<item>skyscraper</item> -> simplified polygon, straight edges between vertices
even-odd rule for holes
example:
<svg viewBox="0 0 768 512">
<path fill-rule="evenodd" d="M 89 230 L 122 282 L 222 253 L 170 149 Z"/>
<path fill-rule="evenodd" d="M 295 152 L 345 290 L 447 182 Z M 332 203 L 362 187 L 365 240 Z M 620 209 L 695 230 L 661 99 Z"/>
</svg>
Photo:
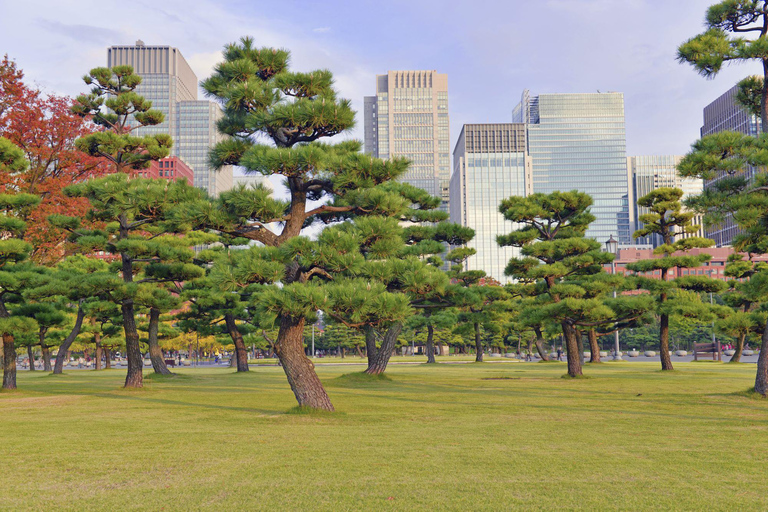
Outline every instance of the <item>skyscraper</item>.
<svg viewBox="0 0 768 512">
<path fill-rule="evenodd" d="M 699 179 L 680 177 L 675 168 L 683 156 L 665 155 L 656 156 L 638 156 L 628 157 L 627 162 L 629 182 L 632 231 L 642 228 L 644 224 L 640 220 L 640 216 L 649 213 L 648 209 L 637 205 L 637 200 L 650 192 L 663 187 L 678 188 L 684 190 L 683 199 L 701 193 L 703 189 L 703 181 Z M 693 223 L 699 226 L 699 231 L 691 234 L 680 234 L 677 238 L 687 238 L 691 236 L 704 236 L 702 224 L 702 217 L 699 215 L 693 218 Z M 660 236 L 656 235 L 652 238 L 646 237 L 636 240 L 640 244 L 650 244 L 656 247 L 663 243 Z"/>
<path fill-rule="evenodd" d="M 443 198 L 443 210 L 448 210 L 450 172 L 448 99 L 447 76 L 434 71 L 390 71 L 385 75 L 377 75 L 376 96 L 364 97 L 364 140 L 366 153 L 385 159 L 396 156 L 407 157 L 412 163 L 410 169 L 401 180 L 426 190 L 431 194 Z"/>
<path fill-rule="evenodd" d="M 532 97 L 526 89 L 520 103 L 513 112 L 513 121 L 525 123 L 527 127 L 528 152 L 532 160 L 532 189 L 534 193 L 576 190 L 590 194 L 594 201 L 591 211 L 596 218 L 587 231 L 586 235 L 604 243 L 612 234 L 623 244 L 631 243 L 629 195 L 627 176 L 626 141 L 623 93 L 561 94 L 543 94 Z"/>
<path fill-rule="evenodd" d="M 135 73 L 143 78 L 136 92 L 152 102 L 153 107 L 163 112 L 165 116 L 164 122 L 155 126 L 138 129 L 136 134 L 168 133 L 175 141 L 170 155 L 181 157 L 194 171 L 194 185 L 207 191 L 214 196 L 232 187 L 233 167 L 227 166 L 216 172 L 208 164 L 208 150 L 224 137 L 216 129 L 216 122 L 222 115 L 221 109 L 213 102 L 198 99 L 198 79 L 178 49 L 170 46 L 148 46 L 139 40 L 132 46 L 113 46 L 108 49 L 107 60 L 109 68 L 119 65 L 132 65 Z"/>
<path fill-rule="evenodd" d="M 503 283 L 511 280 L 504 275 L 504 270 L 511 257 L 519 255 L 519 249 L 508 247 L 500 248 L 496 241 L 496 235 L 507 234 L 516 228 L 515 224 L 504 219 L 498 210 L 501 200 L 513 196 L 525 196 L 529 192 L 531 161 L 526 155 L 526 134 L 525 125 L 521 123 L 506 123 L 502 124 L 470 124 L 464 125 L 454 150 L 454 169 L 450 183 L 450 221 L 475 229 L 475 238 L 466 245 L 478 252 L 466 261 L 466 270 L 483 270 L 491 277 Z"/>
<path fill-rule="evenodd" d="M 761 131 L 759 118 L 751 114 L 738 105 L 735 100 L 738 90 L 738 86 L 734 86 L 703 109 L 703 125 L 700 132 L 702 137 L 724 131 L 733 131 L 756 137 Z M 722 223 L 705 229 L 705 235 L 714 240 L 718 247 L 729 245 L 734 237 L 739 231 L 730 214 L 728 214 Z M 726 174 L 722 173 L 713 179 L 703 181 L 705 189 L 718 182 Z M 745 176 L 749 179 L 753 178 L 758 169 L 750 166 L 745 169 Z"/>
</svg>

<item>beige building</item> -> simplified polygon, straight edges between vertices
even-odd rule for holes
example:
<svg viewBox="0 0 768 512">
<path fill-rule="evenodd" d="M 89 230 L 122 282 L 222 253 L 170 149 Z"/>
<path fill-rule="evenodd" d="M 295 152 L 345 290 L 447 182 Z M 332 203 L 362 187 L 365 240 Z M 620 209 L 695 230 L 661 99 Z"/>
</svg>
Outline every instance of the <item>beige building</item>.
<svg viewBox="0 0 768 512">
<path fill-rule="evenodd" d="M 140 39 L 135 45 L 122 45 L 110 47 L 107 52 L 107 63 L 110 68 L 119 65 L 131 65 L 142 80 L 136 92 L 152 102 L 153 107 L 163 112 L 165 116 L 164 122 L 158 125 L 137 130 L 136 134 L 168 133 L 174 141 L 170 156 L 181 157 L 194 170 L 194 185 L 205 190 L 213 197 L 233 187 L 233 166 L 227 166 L 216 172 L 208 164 L 208 150 L 223 138 L 216 128 L 216 122 L 224 115 L 216 103 L 205 100 L 198 100 L 198 79 L 178 49 L 173 47 L 145 45 Z"/>
<path fill-rule="evenodd" d="M 683 156 L 667 155 L 656 155 L 654 156 L 635 156 L 627 158 L 628 179 L 630 199 L 630 223 L 633 232 L 643 227 L 640 216 L 649 213 L 648 209 L 637 205 L 637 200 L 656 189 L 668 187 L 683 189 L 683 200 L 691 196 L 700 194 L 703 190 L 703 183 L 702 179 L 682 178 L 677 172 L 676 168 Z M 701 215 L 693 218 L 693 224 L 700 227 L 696 233 L 680 235 L 683 239 L 693 236 L 704 236 Z M 637 244 L 650 244 L 656 247 L 662 243 L 659 237 L 653 240 L 648 237 L 636 239 Z"/>
<path fill-rule="evenodd" d="M 411 167 L 402 180 L 442 198 L 442 209 L 448 212 L 450 169 L 450 133 L 448 109 L 448 85 L 447 75 L 431 71 L 390 71 L 385 75 L 378 75 L 376 81 L 376 96 L 364 97 L 364 140 L 366 153 L 385 159 L 396 156 L 407 157 L 411 162 Z"/>
</svg>

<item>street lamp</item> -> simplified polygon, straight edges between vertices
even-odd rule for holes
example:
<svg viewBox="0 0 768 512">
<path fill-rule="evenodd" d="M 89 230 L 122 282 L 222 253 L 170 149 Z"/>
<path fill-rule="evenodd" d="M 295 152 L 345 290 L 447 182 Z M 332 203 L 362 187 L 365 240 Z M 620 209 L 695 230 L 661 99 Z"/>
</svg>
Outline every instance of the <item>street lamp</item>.
<svg viewBox="0 0 768 512">
<path fill-rule="evenodd" d="M 614 254 L 614 258 L 611 262 L 612 275 L 616 275 L 616 269 L 615 258 L 618 253 L 618 241 L 614 239 L 610 234 L 610 238 L 605 242 L 606 252 Z M 615 337 L 615 350 L 613 360 L 618 361 L 622 360 L 620 353 L 619 333 L 618 328 L 614 331 Z M 617 294 L 615 287 L 613 293 L 613 297 L 616 298 Z"/>
</svg>

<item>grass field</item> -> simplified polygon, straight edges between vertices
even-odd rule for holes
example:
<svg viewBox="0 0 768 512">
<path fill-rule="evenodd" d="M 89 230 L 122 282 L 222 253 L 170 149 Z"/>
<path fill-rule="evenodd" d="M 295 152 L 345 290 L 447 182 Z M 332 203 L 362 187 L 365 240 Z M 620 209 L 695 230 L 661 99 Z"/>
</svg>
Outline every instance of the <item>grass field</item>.
<svg viewBox="0 0 768 512">
<path fill-rule="evenodd" d="M 495 510 L 528 509 L 765 510 L 768 505 L 768 481 L 765 477 L 768 448 L 768 401 L 752 399 L 745 391 L 753 384 L 755 366 L 708 363 L 677 364 L 675 372 L 662 374 L 652 363 L 609 363 L 585 369 L 591 379 L 563 380 L 563 363 L 391 366 L 388 380 L 363 379 L 342 367 L 317 368 L 338 411 L 333 414 L 289 414 L 295 403 L 281 368 L 263 367 L 238 376 L 227 369 L 183 370 L 173 379 L 149 379 L 143 391 L 120 390 L 125 371 L 72 371 L 62 376 L 20 371 L 18 392 L 0 394 L 0 510 Z"/>
</svg>

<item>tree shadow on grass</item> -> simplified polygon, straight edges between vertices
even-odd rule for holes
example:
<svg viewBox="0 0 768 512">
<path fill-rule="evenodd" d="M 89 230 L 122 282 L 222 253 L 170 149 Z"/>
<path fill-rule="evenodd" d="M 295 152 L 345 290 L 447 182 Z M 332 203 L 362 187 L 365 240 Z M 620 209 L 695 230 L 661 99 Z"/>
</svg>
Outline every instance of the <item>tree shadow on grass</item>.
<svg viewBox="0 0 768 512">
<path fill-rule="evenodd" d="M 155 403 L 165 405 L 218 410 L 224 410 L 244 412 L 255 413 L 266 416 L 273 416 L 279 414 L 279 411 L 235 406 L 230 406 L 211 404 L 205 404 L 166 399 L 148 397 L 146 396 L 140 396 L 133 394 L 94 393 L 88 395 L 102 398 L 124 400 L 132 400 L 142 402 Z"/>
</svg>

